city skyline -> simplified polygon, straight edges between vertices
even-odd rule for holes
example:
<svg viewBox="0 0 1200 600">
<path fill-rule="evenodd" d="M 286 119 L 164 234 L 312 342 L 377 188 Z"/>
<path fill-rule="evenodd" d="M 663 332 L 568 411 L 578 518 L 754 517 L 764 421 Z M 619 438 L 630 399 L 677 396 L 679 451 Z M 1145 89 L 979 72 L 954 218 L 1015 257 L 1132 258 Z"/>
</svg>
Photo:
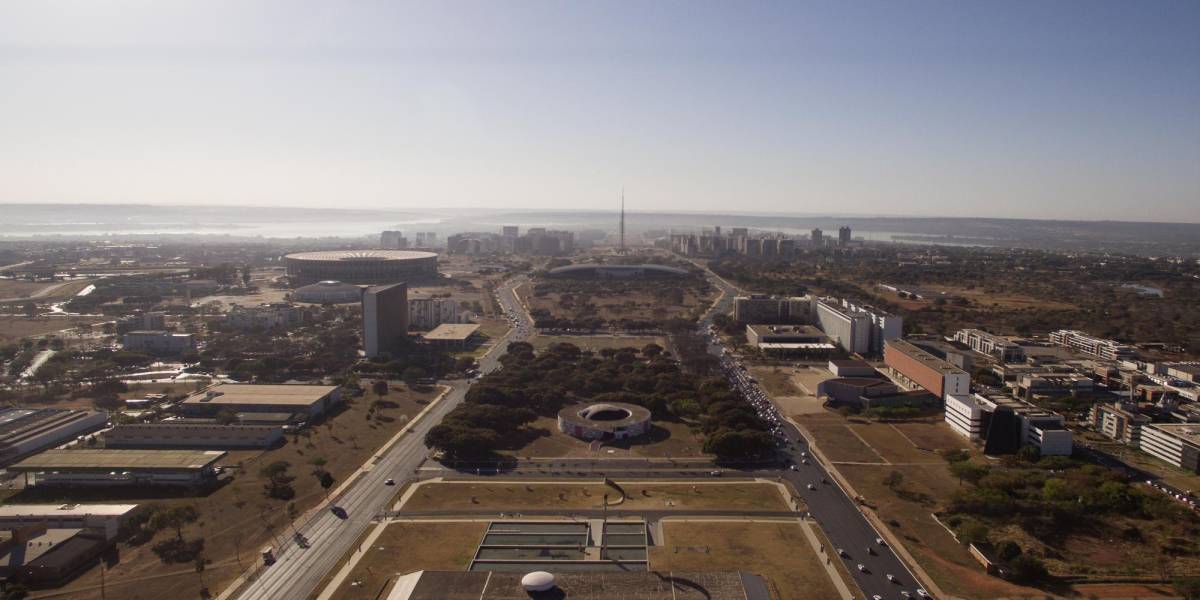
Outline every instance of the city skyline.
<svg viewBox="0 0 1200 600">
<path fill-rule="evenodd" d="M 612 209 L 622 184 L 639 211 L 819 213 L 1016 218 L 1200 222 L 1200 69 L 1200 7 L 1192 3 L 1100 3 L 774 5 L 732 8 L 713 4 L 495 5 L 479 3 L 378 6 L 154 4 L 10 4 L 0 9 L 0 76 L 12 83 L 0 103 L 0 203 L 138 203 L 418 209 L 424 207 Z"/>
</svg>

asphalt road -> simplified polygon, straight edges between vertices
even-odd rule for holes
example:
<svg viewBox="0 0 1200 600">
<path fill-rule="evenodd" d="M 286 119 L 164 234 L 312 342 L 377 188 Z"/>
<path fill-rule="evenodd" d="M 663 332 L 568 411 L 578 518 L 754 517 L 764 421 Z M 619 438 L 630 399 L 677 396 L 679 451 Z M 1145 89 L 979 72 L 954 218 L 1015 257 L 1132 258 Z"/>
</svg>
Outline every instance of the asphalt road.
<svg viewBox="0 0 1200 600">
<path fill-rule="evenodd" d="M 915 597 L 920 584 L 890 547 L 876 544 L 876 539 L 881 537 L 862 513 L 857 503 L 845 493 L 813 455 L 803 456 L 810 442 L 790 423 L 781 420 L 780 429 L 788 443 L 779 450 L 795 467 L 794 471 L 789 468 L 772 473 L 790 481 L 809 507 L 809 512 L 820 524 L 834 546 L 832 556 L 845 562 L 855 581 L 868 597 L 901 598 L 904 590 Z M 757 396 L 769 399 L 738 367 L 732 358 L 714 341 L 710 346 L 710 353 L 721 355 L 731 385 L 746 397 Z M 701 322 L 703 327 L 710 325 L 712 316 L 720 312 L 729 313 L 737 289 L 713 275 L 711 281 L 725 292 Z M 838 558 L 836 552 L 839 548 L 845 551 L 846 557 Z M 894 583 L 887 579 L 888 573 L 897 578 Z M 865 571 L 858 570 L 859 563 L 865 567 Z M 810 483 L 817 489 L 808 490 Z"/>
<path fill-rule="evenodd" d="M 237 597 L 248 600 L 268 600 L 306 598 L 348 552 L 395 493 L 397 487 L 385 485 L 385 479 L 401 480 L 413 476 L 428 454 L 423 442 L 426 432 L 463 401 L 470 383 L 463 381 L 448 382 L 452 390 L 421 419 L 415 423 L 407 434 L 389 450 L 380 455 L 373 467 L 365 473 L 340 496 L 334 499 L 334 504 L 345 511 L 345 518 L 341 518 L 329 510 L 323 510 L 298 529 L 308 540 L 309 548 L 300 548 L 288 535 L 286 543 L 276 549 L 277 561 L 261 571 L 259 577 L 244 588 Z M 479 370 L 485 373 L 495 369 L 507 343 L 528 337 L 532 325 L 512 294 L 512 288 L 525 280 L 521 276 L 508 282 L 496 291 L 502 306 L 517 323 L 479 362 Z"/>
</svg>

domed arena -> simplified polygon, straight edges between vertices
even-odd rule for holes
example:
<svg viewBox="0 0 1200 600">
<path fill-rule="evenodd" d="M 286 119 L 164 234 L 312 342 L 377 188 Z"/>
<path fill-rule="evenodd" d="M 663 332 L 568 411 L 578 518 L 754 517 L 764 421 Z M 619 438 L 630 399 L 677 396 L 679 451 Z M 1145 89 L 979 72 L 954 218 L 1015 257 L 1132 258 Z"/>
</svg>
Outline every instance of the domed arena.
<svg viewBox="0 0 1200 600">
<path fill-rule="evenodd" d="M 288 277 L 293 285 L 302 286 L 322 281 L 330 280 L 353 284 L 380 284 L 419 281 L 438 277 L 436 253 L 419 251 L 391 250 L 352 250 L 348 251 L 328 251 L 297 253 L 284 256 Z"/>
</svg>

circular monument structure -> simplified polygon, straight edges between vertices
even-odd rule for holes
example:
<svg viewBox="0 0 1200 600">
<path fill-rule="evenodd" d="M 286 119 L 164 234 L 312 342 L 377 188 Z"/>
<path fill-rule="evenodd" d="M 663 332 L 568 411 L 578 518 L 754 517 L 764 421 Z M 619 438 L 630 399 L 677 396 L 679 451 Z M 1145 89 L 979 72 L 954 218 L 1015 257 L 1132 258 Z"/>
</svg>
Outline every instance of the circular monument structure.
<svg viewBox="0 0 1200 600">
<path fill-rule="evenodd" d="M 304 285 L 330 280 L 353 284 L 385 284 L 432 279 L 437 277 L 437 254 L 432 252 L 397 250 L 350 250 L 346 251 L 326 251 L 298 253 L 286 255 L 284 260 L 288 276 L 293 285 Z"/>
<path fill-rule="evenodd" d="M 600 403 L 596 404 L 568 406 L 558 413 L 558 427 L 562 432 L 584 440 L 615 440 L 632 438 L 647 434 L 651 428 L 651 415 L 649 410 L 637 405 L 625 403 Z"/>
<path fill-rule="evenodd" d="M 325 280 L 298 288 L 291 295 L 292 301 L 319 304 L 335 304 L 356 303 L 361 301 L 363 287 L 331 280 Z"/>
</svg>

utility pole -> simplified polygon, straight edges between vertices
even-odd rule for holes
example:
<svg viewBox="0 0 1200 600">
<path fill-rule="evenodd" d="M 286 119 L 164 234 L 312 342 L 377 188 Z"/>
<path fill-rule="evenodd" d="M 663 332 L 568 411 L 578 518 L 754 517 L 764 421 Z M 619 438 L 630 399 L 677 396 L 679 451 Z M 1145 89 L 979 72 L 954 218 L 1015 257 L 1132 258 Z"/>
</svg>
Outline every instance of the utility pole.
<svg viewBox="0 0 1200 600">
<path fill-rule="evenodd" d="M 622 186 L 621 195 L 621 206 L 619 230 L 620 240 L 620 247 L 619 252 L 622 256 L 626 254 L 625 233 L 625 227 L 624 190 Z"/>
</svg>

